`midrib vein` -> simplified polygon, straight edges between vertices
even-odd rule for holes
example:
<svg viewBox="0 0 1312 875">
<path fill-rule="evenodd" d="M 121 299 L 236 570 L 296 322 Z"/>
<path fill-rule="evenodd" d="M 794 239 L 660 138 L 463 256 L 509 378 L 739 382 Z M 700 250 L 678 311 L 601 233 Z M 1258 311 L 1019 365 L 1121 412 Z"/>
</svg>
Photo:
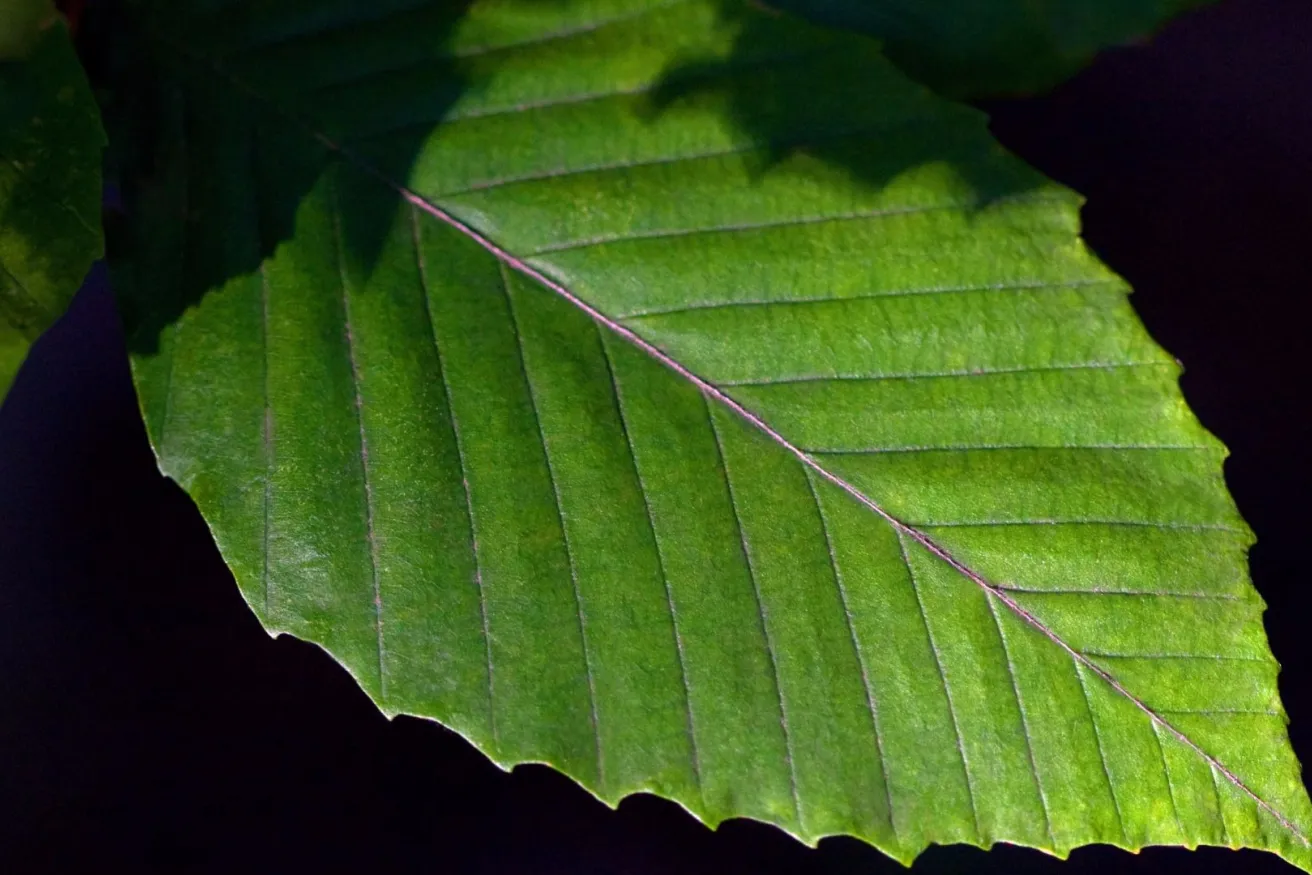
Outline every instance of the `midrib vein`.
<svg viewBox="0 0 1312 875">
<path fill-rule="evenodd" d="M 595 321 L 626 340 L 696 387 L 704 396 L 723 405 L 755 427 L 809 469 L 844 492 L 978 586 L 1067 653 L 1072 659 L 1095 674 L 1149 718 L 1192 750 L 1305 845 L 1312 847 L 1312 840 L 1277 809 L 1246 785 L 1236 774 L 1126 688 L 1113 675 L 1075 649 L 1049 627 L 1023 607 L 1005 591 L 985 579 L 920 530 L 901 521 L 848 481 L 833 473 L 743 405 L 626 326 L 618 322 L 573 293 L 570 289 L 522 260 L 479 231 L 404 186 L 393 181 L 363 160 L 315 132 L 316 137 L 414 206 L 474 241 L 506 266 L 539 283 L 584 312 Z"/>
<path fill-rule="evenodd" d="M 1312 839 L 1232 771 L 1125 686 L 1116 677 L 1076 649 L 1002 589 L 987 580 L 918 528 L 903 522 L 848 481 L 828 469 L 715 384 L 704 379 L 639 334 L 592 305 L 479 230 L 389 176 L 345 146 L 329 138 L 306 119 L 229 72 L 213 60 L 161 34 L 155 34 L 163 42 L 192 60 L 202 62 L 210 71 L 243 92 L 274 109 L 330 151 L 338 155 L 418 209 L 470 239 L 507 268 L 522 274 L 572 304 L 600 325 L 630 343 L 693 385 L 706 399 L 716 401 L 744 419 L 805 466 L 887 522 L 897 532 L 913 540 L 1006 607 L 1141 711 L 1155 728 L 1163 729 L 1203 759 L 1214 772 L 1223 776 L 1306 847 L 1312 847 Z"/>
</svg>

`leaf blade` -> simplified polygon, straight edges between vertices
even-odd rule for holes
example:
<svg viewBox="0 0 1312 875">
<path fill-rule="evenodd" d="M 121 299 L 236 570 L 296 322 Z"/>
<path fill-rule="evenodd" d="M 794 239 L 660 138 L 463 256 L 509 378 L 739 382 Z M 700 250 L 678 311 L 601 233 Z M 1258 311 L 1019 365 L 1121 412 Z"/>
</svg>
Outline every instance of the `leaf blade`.
<svg viewBox="0 0 1312 875">
<path fill-rule="evenodd" d="M 1033 179 L 990 148 L 978 118 L 944 109 L 936 134 L 976 160 L 944 173 L 942 150 L 875 185 L 838 156 L 720 154 L 717 173 L 690 172 L 656 150 L 686 125 L 697 148 L 797 121 L 800 110 L 760 107 L 729 125 L 713 88 L 652 116 L 632 96 L 542 104 L 439 126 L 405 174 L 395 173 L 396 139 L 351 141 L 352 106 L 325 107 L 324 135 L 300 135 L 329 169 L 321 190 L 298 204 L 295 234 L 267 261 L 272 293 L 323 309 L 272 361 L 294 360 L 298 462 L 259 483 L 264 497 L 290 494 L 302 509 L 282 517 L 291 552 L 274 563 L 300 602 L 269 624 L 324 643 L 390 711 L 382 680 L 396 652 L 376 648 L 382 607 L 426 587 L 461 592 L 466 678 L 414 709 L 451 723 L 500 762 L 551 761 L 610 803 L 637 789 L 667 793 L 711 823 L 742 814 L 778 823 L 806 840 L 849 831 L 908 861 L 930 841 L 1020 842 L 1063 854 L 1078 843 L 1177 840 L 1175 822 L 1133 820 L 1134 808 L 1180 811 L 1171 777 L 1140 799 L 1106 749 L 1087 680 L 1109 686 L 1126 750 L 1192 755 L 1231 814 L 1183 805 L 1184 841 L 1253 842 L 1298 860 L 1307 804 L 1281 727 L 1242 738 L 1221 726 L 1234 716 L 1179 715 L 1210 742 L 1278 766 L 1254 791 L 1096 660 L 1168 635 L 1214 655 L 1237 643 L 1261 665 L 1252 681 L 1274 692 L 1274 671 L 1241 565 L 1247 531 L 1219 484 L 1220 449 L 1182 408 L 1170 359 L 1142 332 L 1114 279 L 1077 245 L 1073 198 L 1053 188 L 1022 198 Z M 413 534 L 373 541 L 382 563 L 366 563 L 371 514 L 332 496 L 338 484 L 314 470 L 329 445 L 343 484 L 357 483 L 363 457 L 422 462 L 439 438 L 379 411 L 390 383 L 418 389 L 427 381 L 451 394 L 422 408 L 464 448 L 446 456 L 445 505 L 419 508 L 399 472 L 376 488 L 381 528 L 414 533 L 417 519 L 471 533 L 476 569 L 433 581 L 398 562 Z M 854 403 L 845 422 L 810 421 L 829 385 L 883 391 L 883 410 L 910 410 L 911 419 L 867 428 Z M 1098 585 L 1106 572 L 1158 584 L 1179 566 L 1226 598 L 1113 597 Z M 346 199 L 388 220 L 377 250 L 350 246 L 352 216 L 333 211 L 326 191 L 374 188 L 392 202 Z M 1058 380 L 1054 394 L 1097 390 L 1099 404 L 1035 425 L 1021 381 Z M 628 37 L 607 41 L 606 25 L 527 46 L 577 38 L 563 82 L 625 54 Z M 901 83 L 866 46 L 858 59 L 890 97 L 858 106 L 872 120 L 933 100 Z M 164 454 L 163 466 L 195 494 L 221 542 L 235 511 L 187 479 L 200 454 Z M 1210 579 L 1173 552 L 1209 532 L 1228 537 L 1227 579 Z M 1041 541 L 1079 545 L 1076 610 L 1062 606 Z M 942 415 L 974 400 L 978 414 L 940 448 L 916 410 Z M 498 703 L 485 726 L 461 700 L 485 659 Z M 751 18 L 704 36 L 715 63 L 762 23 Z M 317 391 L 301 348 L 315 343 L 335 365 L 330 392 Z M 477 95 L 524 74 L 510 63 L 466 72 Z M 894 268 L 889 294 L 860 294 L 873 251 Z M 829 437 L 847 425 L 846 455 L 824 454 L 784 434 Z M 1099 412 L 1137 385 L 1155 429 L 1128 411 Z M 403 288 L 414 328 L 400 358 L 389 348 L 405 320 L 392 313 Z M 1094 529 L 1116 561 L 1095 562 L 1072 530 Z M 305 589 L 292 558 L 309 547 L 322 585 Z M 463 280 L 422 294 L 428 318 L 418 319 L 414 291 L 449 270 Z M 861 641 L 893 640 L 892 657 L 862 665 Z M 416 625 L 407 660 L 421 664 L 435 630 Z M 184 321 L 217 332 L 212 293 Z M 445 188 L 532 176 L 535 182 L 483 185 L 477 204 Z M 551 137 L 587 122 L 581 158 Z M 258 614 L 249 576 L 260 548 L 232 565 Z M 1169 679 L 1150 667 L 1128 681 L 1156 693 Z M 610 508 L 627 516 L 631 542 L 606 530 Z M 346 295 L 342 307 L 305 286 L 305 276 Z M 702 81 L 731 81 L 733 73 L 713 63 Z M 641 559 L 641 590 L 619 557 Z M 341 518 L 308 527 L 320 505 Z M 819 294 L 834 280 L 847 280 L 848 295 Z M 1052 591 L 1028 593 L 1017 569 Z M 882 562 L 861 557 L 868 543 L 881 545 Z M 996 443 L 962 445 L 983 428 Z M 652 201 L 662 184 L 677 212 Z M 768 24 L 758 47 L 785 38 Z M 772 303 L 737 306 L 765 289 Z M 881 601 L 904 623 L 880 622 Z M 536 137 L 501 138 L 508 124 Z M 1226 703 L 1243 683 L 1226 675 Z M 688 44 L 669 37 L 672 62 Z M 668 32 L 645 20 L 652 43 Z M 359 118 L 372 137 L 374 107 Z M 473 611 L 474 581 L 486 605 Z"/>
</svg>

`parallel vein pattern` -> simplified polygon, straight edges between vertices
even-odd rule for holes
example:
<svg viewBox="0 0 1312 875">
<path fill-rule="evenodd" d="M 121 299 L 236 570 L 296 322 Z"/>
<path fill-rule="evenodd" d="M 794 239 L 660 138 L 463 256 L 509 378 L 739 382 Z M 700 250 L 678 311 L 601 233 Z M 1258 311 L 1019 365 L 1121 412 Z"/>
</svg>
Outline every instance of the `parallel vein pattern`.
<svg viewBox="0 0 1312 875">
<path fill-rule="evenodd" d="M 551 762 L 610 803 L 642 789 L 674 798 L 710 824 L 741 815 L 777 823 L 809 843 L 836 832 L 859 835 L 906 862 L 931 842 L 1021 843 L 1063 854 L 1079 844 L 1223 844 L 1271 849 L 1306 868 L 1311 810 L 1290 748 L 1244 552 L 1251 539 L 1220 481 L 1224 450 L 1190 415 L 1174 382 L 1178 368 L 1135 321 L 1122 285 L 1078 244 L 1075 200 L 996 149 L 974 112 L 942 104 L 897 76 L 869 43 L 712 0 L 589 0 L 474 4 L 460 17 L 445 3 L 263 4 L 231 1 L 212 17 L 172 3 L 156 25 L 166 78 L 150 198 L 133 207 L 143 229 L 188 216 L 138 240 L 126 294 L 171 287 L 196 304 L 137 332 L 136 376 L 161 463 L 197 500 L 250 603 L 269 629 L 321 642 L 386 710 L 438 718 L 502 763 Z"/>
<path fill-rule="evenodd" d="M 778 705 L 779 720 L 784 739 L 790 791 L 792 797 L 797 830 L 805 831 L 801 802 L 797 788 L 796 767 L 789 728 L 788 709 L 779 675 L 778 662 L 771 636 L 768 613 L 753 566 L 750 546 L 744 530 L 734 493 L 733 481 L 724 449 L 724 440 L 716 423 L 716 411 L 706 399 L 708 417 L 716 442 L 720 464 L 729 498 L 734 524 L 739 536 L 748 575 L 751 580 L 765 651 L 774 679 Z"/>
</svg>

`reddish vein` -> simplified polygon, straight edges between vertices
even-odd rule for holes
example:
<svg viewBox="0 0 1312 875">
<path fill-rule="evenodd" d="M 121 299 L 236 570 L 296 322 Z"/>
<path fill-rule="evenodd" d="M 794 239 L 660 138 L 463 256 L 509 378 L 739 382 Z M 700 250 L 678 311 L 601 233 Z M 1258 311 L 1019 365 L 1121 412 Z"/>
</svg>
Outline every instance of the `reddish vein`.
<svg viewBox="0 0 1312 875">
<path fill-rule="evenodd" d="M 456 217 L 407 188 L 396 183 L 349 151 L 315 132 L 316 139 L 348 158 L 364 172 L 381 181 L 411 204 L 468 237 L 508 267 L 536 281 L 578 308 L 598 323 L 625 339 L 695 386 L 703 395 L 722 404 L 747 421 L 821 477 L 848 494 L 996 599 L 1130 701 L 1152 721 L 1190 748 L 1271 816 L 1307 847 L 1312 843 L 1292 822 L 1249 787 L 1234 773 L 1130 691 L 1107 671 L 1073 648 L 1043 622 L 1026 610 L 1010 595 L 964 564 L 926 534 L 898 519 L 848 481 L 829 471 L 755 414 L 716 386 L 696 374 L 646 339 L 591 305 L 562 284 L 516 256 Z"/>
<path fill-rule="evenodd" d="M 1078 651 L 1002 589 L 986 580 L 923 532 L 897 518 L 849 482 L 830 471 L 739 402 L 618 321 L 600 311 L 561 284 L 501 246 L 470 225 L 391 178 L 347 148 L 328 138 L 296 114 L 279 106 L 280 111 L 328 149 L 350 160 L 360 171 L 372 177 L 417 208 L 464 235 L 508 267 L 532 279 L 575 306 L 599 324 L 619 335 L 695 386 L 708 399 L 714 399 L 742 417 L 806 466 L 886 521 L 894 530 L 911 538 L 1005 606 L 1113 688 L 1147 716 L 1155 727 L 1160 727 L 1185 744 L 1299 840 L 1302 845 L 1312 848 L 1312 840 L 1233 772 L 1129 690 L 1109 672 Z M 270 102 L 266 96 L 219 66 L 166 37 L 158 36 L 185 54 L 207 62 L 213 71 L 260 101 Z"/>
</svg>

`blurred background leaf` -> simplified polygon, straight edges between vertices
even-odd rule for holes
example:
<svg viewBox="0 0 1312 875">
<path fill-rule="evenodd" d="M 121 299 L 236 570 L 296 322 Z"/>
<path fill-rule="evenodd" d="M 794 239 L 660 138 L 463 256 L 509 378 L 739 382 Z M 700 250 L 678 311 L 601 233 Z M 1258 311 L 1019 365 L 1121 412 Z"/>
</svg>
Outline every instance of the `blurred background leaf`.
<svg viewBox="0 0 1312 875">
<path fill-rule="evenodd" d="M 4 394 L 32 342 L 64 311 L 102 247 L 99 213 L 101 194 L 101 148 L 104 141 L 98 110 L 63 23 L 49 4 L 22 1 L 0 13 L 0 57 L 24 56 L 23 60 L 0 60 L 0 398 Z"/>
<path fill-rule="evenodd" d="M 886 54 L 907 73 L 949 97 L 966 98 L 1035 92 L 1050 88 L 1081 69 L 1101 49 L 1143 38 L 1176 15 L 1210 0 L 965 0 L 764 0 L 769 5 L 808 18 L 817 23 L 859 31 L 884 40 Z"/>
</svg>

